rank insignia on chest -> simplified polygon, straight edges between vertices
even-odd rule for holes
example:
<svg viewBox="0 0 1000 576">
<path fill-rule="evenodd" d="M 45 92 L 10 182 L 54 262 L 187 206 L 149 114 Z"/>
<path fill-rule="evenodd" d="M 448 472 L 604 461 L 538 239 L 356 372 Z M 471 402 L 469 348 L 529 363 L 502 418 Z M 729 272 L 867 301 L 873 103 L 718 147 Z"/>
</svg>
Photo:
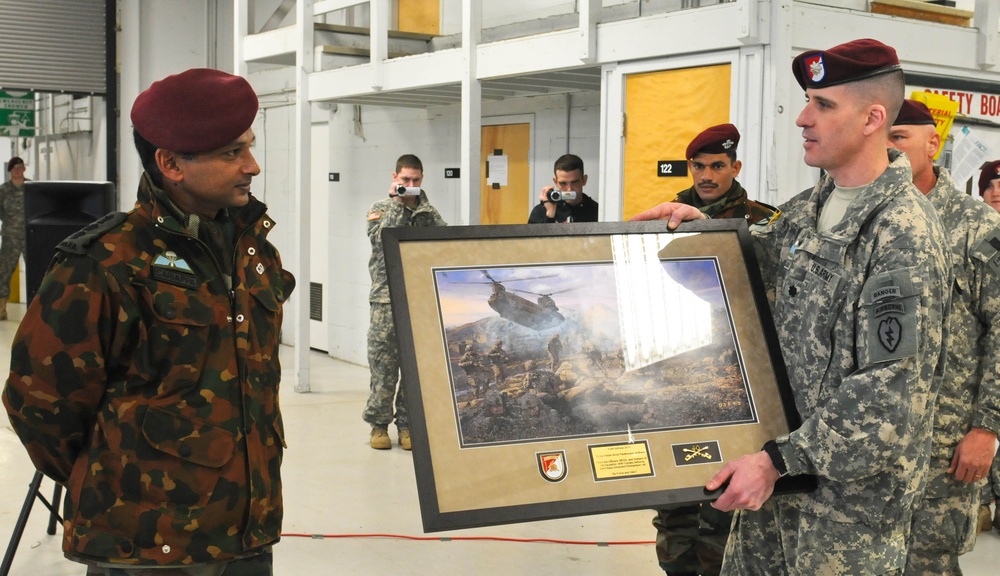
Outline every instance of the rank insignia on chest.
<svg viewBox="0 0 1000 576">
<path fill-rule="evenodd" d="M 191 289 L 196 289 L 200 284 L 200 282 L 192 270 L 189 264 L 175 253 L 170 250 L 159 255 L 157 255 L 152 264 L 152 276 L 155 280 Z"/>
</svg>

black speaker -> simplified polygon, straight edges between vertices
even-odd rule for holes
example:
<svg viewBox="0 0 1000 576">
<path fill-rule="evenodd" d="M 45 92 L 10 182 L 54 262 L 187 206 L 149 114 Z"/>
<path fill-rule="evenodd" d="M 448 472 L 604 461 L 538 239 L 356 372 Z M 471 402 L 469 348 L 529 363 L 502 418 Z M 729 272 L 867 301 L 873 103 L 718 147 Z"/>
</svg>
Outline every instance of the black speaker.
<svg viewBox="0 0 1000 576">
<path fill-rule="evenodd" d="M 108 182 L 69 181 L 26 181 L 24 197 L 26 236 L 25 269 L 27 295 L 26 302 L 30 303 L 38 289 L 58 244 L 67 237 L 115 209 L 117 205 L 117 195 L 114 183 Z"/>
</svg>

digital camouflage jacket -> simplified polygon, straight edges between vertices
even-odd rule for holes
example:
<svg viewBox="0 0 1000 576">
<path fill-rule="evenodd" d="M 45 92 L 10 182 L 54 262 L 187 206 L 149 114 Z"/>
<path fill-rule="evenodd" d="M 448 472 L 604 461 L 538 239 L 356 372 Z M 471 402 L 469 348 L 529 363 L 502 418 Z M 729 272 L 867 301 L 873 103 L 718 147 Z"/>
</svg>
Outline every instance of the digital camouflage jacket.
<svg viewBox="0 0 1000 576">
<path fill-rule="evenodd" d="M 19 239 L 23 245 L 25 234 L 24 185 L 18 186 L 9 180 L 0 184 L 0 222 L 4 223 L 0 231 L 0 235 L 6 238 Z"/>
<path fill-rule="evenodd" d="M 930 448 L 933 402 L 944 371 L 944 348 L 952 282 L 951 258 L 946 236 L 930 203 L 912 184 L 909 161 L 896 150 L 889 151 L 889 167 L 851 203 L 843 220 L 827 232 L 816 232 L 817 213 L 835 187 L 829 176 L 780 207 L 782 216 L 765 228 L 753 227 L 757 254 L 797 409 L 803 420 L 801 427 L 776 440 L 789 474 L 814 474 L 819 486 L 813 492 L 775 496 L 781 504 L 844 526 L 855 525 L 857 535 L 885 533 L 909 525 L 913 502 L 923 488 Z M 905 557 L 905 534 L 893 540 L 892 549 L 862 549 L 857 542 L 827 542 L 830 550 L 848 550 L 857 566 L 874 566 L 885 560 L 900 568 Z"/>
<path fill-rule="evenodd" d="M 950 319 L 947 372 L 936 402 L 933 450 L 926 496 L 932 498 L 945 496 L 958 492 L 972 492 L 980 489 L 981 483 L 964 484 L 947 473 L 957 445 L 973 426 L 996 432 L 1000 431 L 1000 256 L 1000 214 L 983 202 L 974 199 L 958 190 L 946 168 L 934 168 L 938 175 L 937 183 L 928 196 L 951 240 L 956 276 Z"/>
<path fill-rule="evenodd" d="M 419 204 L 413 209 L 392 198 L 385 198 L 374 203 L 369 210 L 367 218 L 367 232 L 372 250 L 369 262 L 369 270 L 371 279 L 370 302 L 390 304 L 388 284 L 381 234 L 382 230 L 386 228 L 411 226 L 418 227 L 443 226 L 447 224 L 436 209 L 430 204 L 425 192 L 421 190 Z"/>
<path fill-rule="evenodd" d="M 278 251 L 265 238 L 274 223 L 265 213 L 267 207 L 252 197 L 247 207 L 229 211 L 235 226 L 232 291 L 228 290 L 213 254 L 155 199 L 148 177 L 144 175 L 135 208 L 126 214 L 114 213 L 64 241 L 16 333 L 11 352 L 11 371 L 2 397 L 11 421 L 37 469 L 68 487 L 64 513 L 64 551 L 71 559 L 153 565 L 205 563 L 253 553 L 279 539 L 282 511 L 279 471 L 284 445 L 278 397 L 280 374 L 278 343 L 283 304 L 294 288 L 294 278 L 282 268 Z"/>
</svg>

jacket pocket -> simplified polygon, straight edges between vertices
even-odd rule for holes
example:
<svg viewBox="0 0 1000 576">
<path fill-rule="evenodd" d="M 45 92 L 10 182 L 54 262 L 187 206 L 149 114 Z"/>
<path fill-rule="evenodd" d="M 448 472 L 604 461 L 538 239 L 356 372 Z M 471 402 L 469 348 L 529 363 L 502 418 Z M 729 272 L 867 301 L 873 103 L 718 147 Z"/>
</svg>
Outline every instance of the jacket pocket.
<svg viewBox="0 0 1000 576">
<path fill-rule="evenodd" d="M 160 503 L 161 511 L 174 517 L 187 518 L 197 516 L 211 498 L 221 475 L 221 470 L 232 458 L 237 444 L 233 433 L 210 423 L 182 416 L 158 407 L 150 407 L 145 414 L 142 425 L 142 433 L 149 445 L 162 456 L 156 460 L 141 463 L 145 480 L 143 501 Z"/>
</svg>

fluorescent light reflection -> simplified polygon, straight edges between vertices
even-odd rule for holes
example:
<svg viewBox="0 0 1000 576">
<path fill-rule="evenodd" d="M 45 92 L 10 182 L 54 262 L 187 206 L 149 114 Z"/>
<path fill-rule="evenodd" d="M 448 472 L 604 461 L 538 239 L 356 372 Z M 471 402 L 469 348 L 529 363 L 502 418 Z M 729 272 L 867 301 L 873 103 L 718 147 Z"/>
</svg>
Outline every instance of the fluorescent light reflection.
<svg viewBox="0 0 1000 576">
<path fill-rule="evenodd" d="M 624 363 L 626 370 L 635 370 L 712 343 L 711 305 L 669 276 L 659 257 L 660 251 L 671 241 L 691 234 L 638 234 L 616 235 L 611 237 Z"/>
</svg>

